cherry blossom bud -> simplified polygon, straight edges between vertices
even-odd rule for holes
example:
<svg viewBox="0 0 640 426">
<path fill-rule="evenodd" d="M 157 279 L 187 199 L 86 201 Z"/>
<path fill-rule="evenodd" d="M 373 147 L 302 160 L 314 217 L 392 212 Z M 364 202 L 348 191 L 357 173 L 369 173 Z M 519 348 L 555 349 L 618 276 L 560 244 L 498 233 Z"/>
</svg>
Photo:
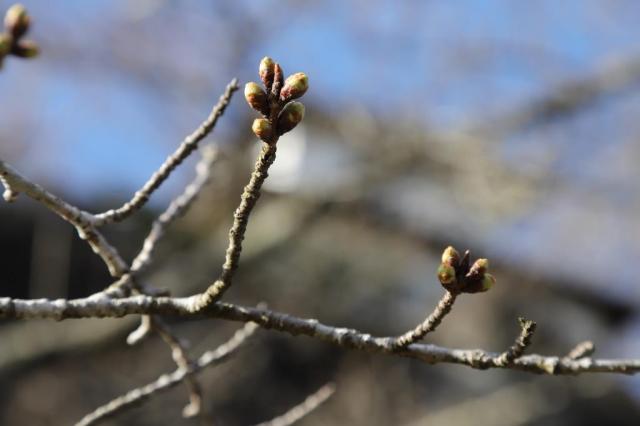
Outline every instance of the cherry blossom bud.
<svg viewBox="0 0 640 426">
<path fill-rule="evenodd" d="M 259 75 L 267 90 L 271 90 L 270 89 L 273 83 L 274 76 L 275 62 L 269 57 L 264 57 L 261 61 L 259 67 Z"/>
<path fill-rule="evenodd" d="M 448 246 L 444 251 L 442 255 L 442 262 L 452 266 L 456 266 L 459 262 L 460 258 L 459 254 L 455 248 L 451 246 Z"/>
<path fill-rule="evenodd" d="M 442 285 L 446 287 L 454 283 L 456 279 L 456 272 L 454 268 L 450 265 L 442 262 L 438 269 L 437 275 L 438 279 Z"/>
<path fill-rule="evenodd" d="M 264 114 L 268 114 L 269 110 L 267 95 L 263 89 L 255 82 L 250 82 L 245 85 L 244 94 L 245 98 L 250 106 L 254 109 Z"/>
<path fill-rule="evenodd" d="M 305 73 L 299 72 L 290 76 L 285 80 L 284 85 L 280 93 L 280 100 L 284 102 L 291 100 L 296 99 L 302 96 L 307 91 L 308 87 L 308 78 Z"/>
<path fill-rule="evenodd" d="M 305 108 L 303 104 L 299 102 L 291 102 L 285 106 L 279 115 L 277 123 L 277 128 L 280 135 L 285 133 L 293 129 L 304 118 Z"/>
<path fill-rule="evenodd" d="M 5 15 L 4 24 L 7 31 L 16 39 L 18 39 L 28 31 L 30 24 L 30 19 L 24 6 L 20 4 L 15 4 L 9 8 Z"/>
<path fill-rule="evenodd" d="M 273 129 L 271 125 L 268 120 L 263 118 L 259 118 L 254 120 L 252 126 L 252 130 L 258 138 L 265 142 L 269 143 L 273 136 Z"/>
</svg>

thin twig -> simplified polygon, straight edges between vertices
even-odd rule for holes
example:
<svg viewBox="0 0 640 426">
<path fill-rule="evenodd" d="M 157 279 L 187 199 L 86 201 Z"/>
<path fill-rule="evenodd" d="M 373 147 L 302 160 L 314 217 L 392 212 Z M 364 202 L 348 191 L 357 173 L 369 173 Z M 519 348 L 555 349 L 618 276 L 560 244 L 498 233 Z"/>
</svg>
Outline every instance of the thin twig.
<svg viewBox="0 0 640 426">
<path fill-rule="evenodd" d="M 400 349 L 405 347 L 422 339 L 429 333 L 435 330 L 447 314 L 451 311 L 452 307 L 456 300 L 457 294 L 447 291 L 443 296 L 431 314 L 420 324 L 415 328 L 396 338 L 392 342 L 392 344 L 395 348 Z"/>
<path fill-rule="evenodd" d="M 173 200 L 164 212 L 153 222 L 151 230 L 143 243 L 143 247 L 132 262 L 131 272 L 137 275 L 143 272 L 149 266 L 152 261 L 155 248 L 157 243 L 164 235 L 168 227 L 176 220 L 184 215 L 197 198 L 204 186 L 209 182 L 211 167 L 216 160 L 218 156 L 217 150 L 211 146 L 206 146 L 202 151 L 202 158 L 196 167 L 196 176 L 193 180 L 185 189 L 183 193 Z"/>
<path fill-rule="evenodd" d="M 172 357 L 179 369 L 187 370 L 191 369 L 192 363 L 188 355 L 187 349 L 181 340 L 173 334 L 169 328 L 159 316 L 152 316 L 151 319 L 152 328 L 165 342 L 169 346 L 171 350 Z M 187 375 L 184 379 L 185 385 L 187 389 L 189 397 L 189 404 L 183 408 L 183 417 L 195 417 L 200 412 L 202 397 L 201 387 L 193 375 Z"/>
<path fill-rule="evenodd" d="M 591 341 L 583 341 L 574 347 L 566 356 L 568 358 L 573 360 L 577 360 L 583 358 L 591 356 L 595 351 L 595 344 Z"/>
<path fill-rule="evenodd" d="M 522 318 L 518 318 L 521 329 L 521 331 L 518 337 L 512 346 L 506 351 L 501 354 L 495 361 L 496 365 L 501 366 L 505 366 L 511 364 L 516 359 L 522 356 L 527 348 L 531 343 L 531 341 L 536 329 L 536 322 Z"/>
<path fill-rule="evenodd" d="M 200 295 L 196 303 L 196 310 L 200 310 L 220 299 L 225 292 L 231 287 L 233 275 L 238 267 L 242 248 L 242 243 L 247 228 L 249 217 L 260 196 L 261 187 L 268 176 L 268 170 L 275 160 L 276 154 L 276 143 L 263 144 L 260 156 L 256 162 L 251 178 L 242 195 L 240 204 L 234 213 L 234 221 L 229 233 L 229 243 L 226 251 L 225 260 L 219 278 Z"/>
<path fill-rule="evenodd" d="M 197 312 L 198 295 L 184 298 L 138 296 L 116 299 L 102 296 L 71 300 L 62 299 L 56 300 L 38 299 L 28 300 L 0 298 L 0 318 L 13 318 L 17 319 L 44 318 L 60 320 L 68 318 L 117 317 L 134 314 L 150 314 L 188 316 L 204 316 L 242 322 L 254 322 L 266 329 L 272 329 L 294 335 L 304 335 L 329 342 L 343 348 L 415 358 L 430 364 L 443 363 L 461 364 L 477 369 L 498 368 L 518 370 L 541 374 L 558 375 L 574 375 L 584 373 L 611 373 L 634 374 L 640 372 L 640 359 L 598 359 L 584 358 L 576 360 L 556 356 L 526 355 L 515 359 L 511 364 L 503 365 L 497 361 L 502 354 L 478 349 L 451 349 L 429 344 L 412 344 L 401 350 L 395 349 L 389 337 L 375 337 L 357 330 L 321 324 L 317 319 L 305 319 L 274 311 L 217 302 Z"/>
<path fill-rule="evenodd" d="M 227 359 L 246 342 L 246 341 L 256 330 L 256 325 L 248 322 L 244 327 L 237 331 L 232 338 L 215 349 L 204 353 L 190 369 L 179 368 L 171 373 L 163 375 L 153 382 L 141 387 L 134 389 L 98 408 L 81 419 L 75 426 L 84 426 L 93 425 L 126 409 L 137 404 L 141 403 L 156 393 L 167 390 L 177 385 L 184 380 L 187 376 L 192 375 L 205 368 L 219 364 Z"/>
<path fill-rule="evenodd" d="M 101 226 L 110 223 L 121 221 L 137 211 L 145 204 L 151 195 L 169 176 L 172 171 L 180 164 L 198 147 L 198 143 L 206 137 L 213 129 L 218 119 L 223 113 L 228 105 L 233 94 L 238 88 L 238 84 L 237 79 L 233 79 L 226 87 L 225 91 L 206 119 L 193 133 L 186 137 L 174 153 L 170 155 L 160 167 L 150 178 L 139 191 L 134 194 L 133 198 L 118 208 L 95 215 L 95 226 Z"/>
<path fill-rule="evenodd" d="M 287 411 L 286 413 L 271 420 L 261 423 L 255 426 L 290 426 L 305 417 L 329 399 L 335 393 L 335 385 L 332 383 L 327 383 L 315 392 L 307 397 L 303 402 Z"/>
</svg>

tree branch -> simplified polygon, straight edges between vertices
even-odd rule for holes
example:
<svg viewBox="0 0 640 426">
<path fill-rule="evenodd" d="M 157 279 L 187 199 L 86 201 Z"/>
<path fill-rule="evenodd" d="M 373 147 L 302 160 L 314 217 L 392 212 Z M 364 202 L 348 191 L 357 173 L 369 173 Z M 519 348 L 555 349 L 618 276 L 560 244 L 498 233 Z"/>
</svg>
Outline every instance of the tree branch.
<svg viewBox="0 0 640 426">
<path fill-rule="evenodd" d="M 211 146 L 206 146 L 202 151 L 202 158 L 196 167 L 196 176 L 191 183 L 187 186 L 182 194 L 174 199 L 163 213 L 153 222 L 151 230 L 143 243 L 143 247 L 132 262 L 131 272 L 138 276 L 142 272 L 151 264 L 156 245 L 163 236 L 170 225 L 185 214 L 196 199 L 205 185 L 209 182 L 211 167 L 218 157 L 218 153 L 216 149 Z"/>
<path fill-rule="evenodd" d="M 305 319 L 274 311 L 217 302 L 204 309 L 197 310 L 198 296 L 179 298 L 142 296 L 114 299 L 101 295 L 72 300 L 61 299 L 52 301 L 45 299 L 26 300 L 6 298 L 0 298 L 0 318 L 28 319 L 33 318 L 44 318 L 60 320 L 68 318 L 117 317 L 133 314 L 153 314 L 198 317 L 203 316 L 241 322 L 254 322 L 263 328 L 276 330 L 293 335 L 304 335 L 329 342 L 343 348 L 415 358 L 430 364 L 449 363 L 464 365 L 477 369 L 499 368 L 518 370 L 541 374 L 558 375 L 572 375 L 595 372 L 634 374 L 640 372 L 640 359 L 598 359 L 584 358 L 577 360 L 555 356 L 528 355 L 517 358 L 511 364 L 503 365 L 500 360 L 501 354 L 478 349 L 451 349 L 429 344 L 412 344 L 398 351 L 392 344 L 394 338 L 384 337 L 375 337 L 357 330 L 321 324 L 317 319 Z"/>
<path fill-rule="evenodd" d="M 229 233 L 229 241 L 221 274 L 218 279 L 199 296 L 195 306 L 196 310 L 200 310 L 220 299 L 225 292 L 231 287 L 233 275 L 238 267 L 242 248 L 242 243 L 247 228 L 249 217 L 260 196 L 261 187 L 268 176 L 268 170 L 275 160 L 276 154 L 276 143 L 268 144 L 264 143 L 262 148 L 261 153 L 256 163 L 249 182 L 243 191 L 240 204 L 234 213 L 234 221 Z"/>
<path fill-rule="evenodd" d="M 132 199 L 116 209 L 111 210 L 95 215 L 95 226 L 101 226 L 110 223 L 122 221 L 140 209 L 147 201 L 151 195 L 169 176 L 174 169 L 179 165 L 198 147 L 198 143 L 206 137 L 213 129 L 218 119 L 223 113 L 228 105 L 233 94 L 238 88 L 238 84 L 237 79 L 233 79 L 226 87 L 225 91 L 206 119 L 193 133 L 186 137 L 174 153 L 170 155 L 160 167 L 150 178 L 139 191 L 135 193 Z"/>
<path fill-rule="evenodd" d="M 130 407 L 143 402 L 154 394 L 167 390 L 177 385 L 187 377 L 193 375 L 207 367 L 214 366 L 226 360 L 238 350 L 257 329 L 256 325 L 248 322 L 244 327 L 237 331 L 232 338 L 214 350 L 205 352 L 190 369 L 179 368 L 171 373 L 160 376 L 157 380 L 146 385 L 132 390 L 100 407 L 88 414 L 79 421 L 75 426 L 86 426 L 93 425 Z"/>
<path fill-rule="evenodd" d="M 331 383 L 328 383 L 309 396 L 300 404 L 294 407 L 282 415 L 266 422 L 263 422 L 255 426 L 288 426 L 292 425 L 312 412 L 330 398 L 335 393 L 335 385 Z"/>
</svg>

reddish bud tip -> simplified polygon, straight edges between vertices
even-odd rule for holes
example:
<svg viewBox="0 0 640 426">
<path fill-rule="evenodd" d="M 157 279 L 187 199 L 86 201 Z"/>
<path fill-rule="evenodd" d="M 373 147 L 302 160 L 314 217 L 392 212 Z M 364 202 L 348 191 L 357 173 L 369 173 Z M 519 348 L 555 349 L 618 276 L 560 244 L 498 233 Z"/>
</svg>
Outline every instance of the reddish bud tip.
<svg viewBox="0 0 640 426">
<path fill-rule="evenodd" d="M 261 80 L 264 84 L 268 91 L 270 89 L 273 83 L 274 77 L 275 62 L 271 58 L 266 56 L 261 61 L 259 67 L 259 75 Z"/>
<path fill-rule="evenodd" d="M 285 80 L 284 85 L 281 91 L 280 96 L 280 100 L 284 102 L 291 100 L 296 99 L 302 96 L 307 91 L 308 87 L 308 78 L 305 73 L 299 72 L 290 76 Z"/>
</svg>

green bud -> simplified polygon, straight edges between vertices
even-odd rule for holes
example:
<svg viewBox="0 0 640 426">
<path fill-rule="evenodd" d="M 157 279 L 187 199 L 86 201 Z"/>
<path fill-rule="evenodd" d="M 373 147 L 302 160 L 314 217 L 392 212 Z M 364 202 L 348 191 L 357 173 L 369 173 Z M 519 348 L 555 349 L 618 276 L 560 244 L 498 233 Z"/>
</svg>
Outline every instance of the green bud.
<svg viewBox="0 0 640 426">
<path fill-rule="evenodd" d="M 0 34 L 0 58 L 1 58 L 5 56 L 10 52 L 11 48 L 11 37 L 7 34 Z"/>
<path fill-rule="evenodd" d="M 5 15 L 4 24 L 7 31 L 15 38 L 19 38 L 28 31 L 30 24 L 30 19 L 24 6 L 20 4 L 15 4 L 9 8 Z"/>
<path fill-rule="evenodd" d="M 280 100 L 284 102 L 291 100 L 296 99 L 302 96 L 307 91 L 308 87 L 308 78 L 305 73 L 299 72 L 290 76 L 285 80 L 284 85 L 281 91 L 280 96 Z"/>
<path fill-rule="evenodd" d="M 483 292 L 488 290 L 494 285 L 496 281 L 495 277 L 490 274 L 486 273 L 483 278 L 482 283 L 482 288 L 483 289 L 479 290 Z"/>
<path fill-rule="evenodd" d="M 450 265 L 446 263 L 441 263 L 438 269 L 437 274 L 438 279 L 442 285 L 446 286 L 450 285 L 454 283 L 456 279 L 456 272 L 454 268 Z"/>
<path fill-rule="evenodd" d="M 285 133 L 291 130 L 295 127 L 302 121 L 305 112 L 305 108 L 303 104 L 299 102 L 291 102 L 286 105 L 279 115 L 277 123 L 277 128 L 280 135 Z"/>
<path fill-rule="evenodd" d="M 39 47 L 35 42 L 27 40 L 23 40 L 25 41 L 21 41 L 14 45 L 11 51 L 12 55 L 23 58 L 31 58 L 37 56 L 39 53 Z"/>
<path fill-rule="evenodd" d="M 269 111 L 269 107 L 268 102 L 267 95 L 263 89 L 255 82 L 250 82 L 245 85 L 244 94 L 245 98 L 250 106 L 261 113 L 267 115 Z"/>
<path fill-rule="evenodd" d="M 273 129 L 269 121 L 263 118 L 259 118 L 254 120 L 252 126 L 252 130 L 258 138 L 265 142 L 269 143 L 273 136 Z"/>
<path fill-rule="evenodd" d="M 275 62 L 269 57 L 265 56 L 261 61 L 259 67 L 259 74 L 260 78 L 268 90 L 270 89 L 273 83 L 274 76 Z"/>
<path fill-rule="evenodd" d="M 456 266 L 459 262 L 460 258 L 459 254 L 455 248 L 451 246 L 448 246 L 444 251 L 442 255 L 441 261 L 448 264 L 452 266 Z"/>
</svg>

